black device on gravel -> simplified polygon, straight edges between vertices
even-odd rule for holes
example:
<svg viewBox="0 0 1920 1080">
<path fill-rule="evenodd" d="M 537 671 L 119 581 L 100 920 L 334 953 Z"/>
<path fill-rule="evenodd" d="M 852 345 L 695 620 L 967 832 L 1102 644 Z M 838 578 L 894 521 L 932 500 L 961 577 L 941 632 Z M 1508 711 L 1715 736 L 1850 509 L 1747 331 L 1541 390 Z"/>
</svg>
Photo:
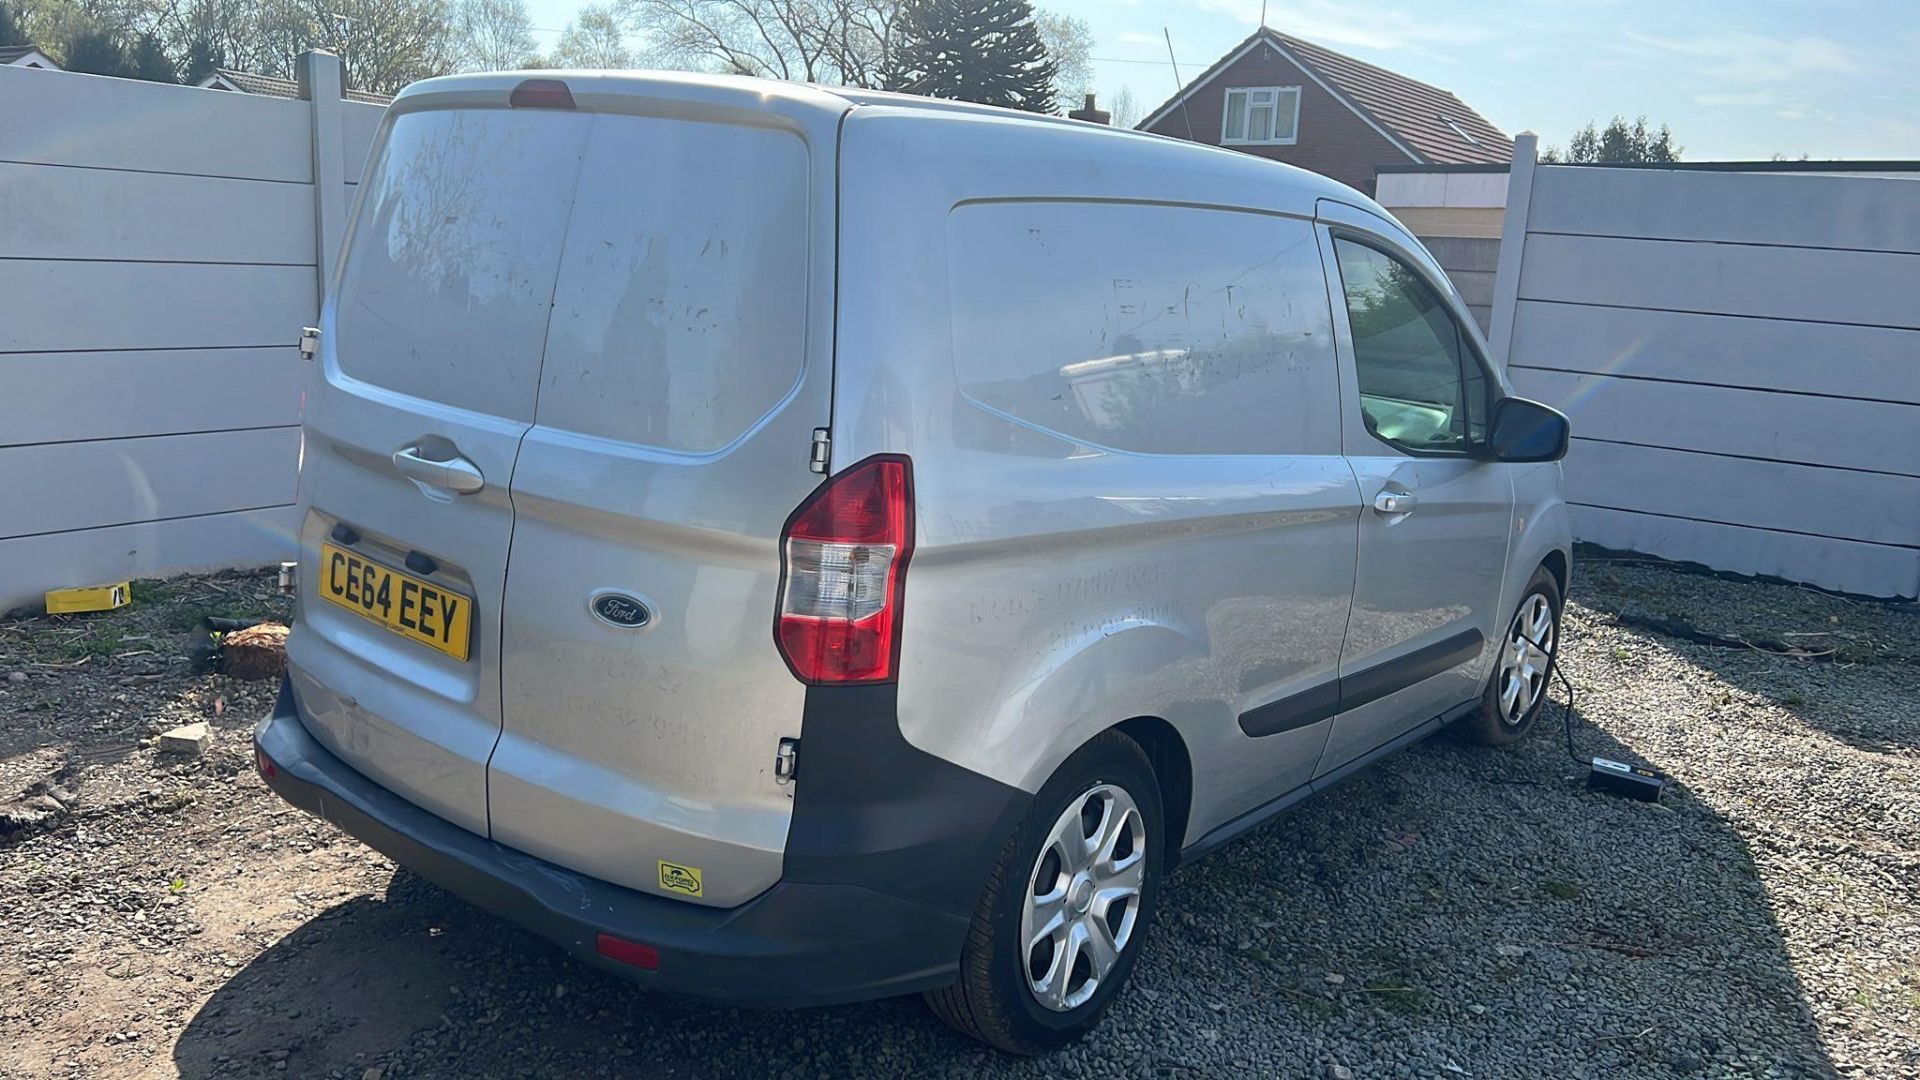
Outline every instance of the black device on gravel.
<svg viewBox="0 0 1920 1080">
<path fill-rule="evenodd" d="M 1569 755 L 1577 763 L 1588 767 L 1587 789 L 1648 802 L 1656 802 L 1672 781 L 1657 771 L 1601 757 L 1582 757 L 1575 748 L 1574 733 L 1574 712 L 1575 690 L 1556 659 L 1551 672 L 1567 694 L 1563 709 L 1563 718 Z"/>
</svg>

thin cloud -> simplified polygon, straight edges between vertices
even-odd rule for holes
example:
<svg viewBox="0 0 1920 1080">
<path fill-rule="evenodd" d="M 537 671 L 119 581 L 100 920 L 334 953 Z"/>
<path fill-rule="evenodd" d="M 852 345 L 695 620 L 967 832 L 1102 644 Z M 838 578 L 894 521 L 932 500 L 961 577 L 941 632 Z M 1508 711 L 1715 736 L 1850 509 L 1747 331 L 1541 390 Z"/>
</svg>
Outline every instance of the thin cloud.
<svg viewBox="0 0 1920 1080">
<path fill-rule="evenodd" d="M 1758 84 L 1791 82 L 1810 75 L 1849 73 L 1859 69 L 1849 50 L 1829 38 L 1809 35 L 1779 38 L 1748 32 L 1717 33 L 1685 38 L 1663 37 L 1627 30 L 1623 37 L 1637 45 L 1696 60 L 1702 73 L 1731 83 Z"/>
<path fill-rule="evenodd" d="M 1434 46 L 1457 46 L 1484 42 L 1492 36 L 1487 30 L 1464 19 L 1427 20 L 1403 10 L 1366 7 L 1323 0 L 1277 0 L 1266 5 L 1267 26 L 1325 45 L 1381 50 L 1427 51 Z M 1196 0 L 1195 8 L 1244 20 L 1249 30 L 1258 25 L 1262 8 L 1260 0 Z"/>
</svg>

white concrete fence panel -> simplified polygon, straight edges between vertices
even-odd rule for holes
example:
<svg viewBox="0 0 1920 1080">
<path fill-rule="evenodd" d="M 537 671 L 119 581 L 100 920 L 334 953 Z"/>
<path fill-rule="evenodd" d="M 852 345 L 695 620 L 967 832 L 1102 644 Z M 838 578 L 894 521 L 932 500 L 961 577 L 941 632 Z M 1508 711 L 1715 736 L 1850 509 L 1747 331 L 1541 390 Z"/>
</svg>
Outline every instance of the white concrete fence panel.
<svg viewBox="0 0 1920 1080">
<path fill-rule="evenodd" d="M 1920 180 L 1724 171 L 1535 165 L 1532 138 L 1518 140 L 1490 334 L 1520 391 L 1561 408 L 1572 418 L 1576 440 L 1565 467 L 1577 538 L 1603 545 L 1870 595 L 1914 597 L 1920 590 L 1920 213 Z"/>
<path fill-rule="evenodd" d="M 271 563 L 291 553 L 302 364 L 296 347 L 300 327 L 317 321 L 322 267 L 331 265 L 350 200 L 383 108 L 339 99 L 338 60 L 320 52 L 303 58 L 302 81 L 310 100 L 289 100 L 59 72 L 0 67 L 0 461 L 0 610 L 35 600 L 46 589 L 194 569 Z"/>
</svg>

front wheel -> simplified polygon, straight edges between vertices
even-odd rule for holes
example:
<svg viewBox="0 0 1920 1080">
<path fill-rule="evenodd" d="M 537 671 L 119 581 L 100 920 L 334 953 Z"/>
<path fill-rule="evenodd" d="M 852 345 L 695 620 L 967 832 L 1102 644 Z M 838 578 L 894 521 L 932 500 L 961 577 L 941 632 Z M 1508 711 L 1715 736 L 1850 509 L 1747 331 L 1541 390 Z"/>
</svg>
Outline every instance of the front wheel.
<svg viewBox="0 0 1920 1080">
<path fill-rule="evenodd" d="M 1547 701 L 1547 685 L 1557 651 L 1562 605 L 1558 582 L 1544 566 L 1533 574 L 1501 640 L 1498 657 L 1479 710 L 1460 722 L 1462 733 L 1476 742 L 1497 746 L 1513 742 L 1526 735 Z"/>
<path fill-rule="evenodd" d="M 1162 803 L 1152 767 L 1138 745 L 1118 732 L 1108 730 L 1074 753 L 1045 785 L 999 856 L 976 910 L 956 985 L 926 995 L 933 1012 L 962 1032 L 1011 1053 L 1035 1054 L 1078 1039 L 1093 1028 L 1127 977 L 1144 945 L 1165 861 Z"/>
</svg>

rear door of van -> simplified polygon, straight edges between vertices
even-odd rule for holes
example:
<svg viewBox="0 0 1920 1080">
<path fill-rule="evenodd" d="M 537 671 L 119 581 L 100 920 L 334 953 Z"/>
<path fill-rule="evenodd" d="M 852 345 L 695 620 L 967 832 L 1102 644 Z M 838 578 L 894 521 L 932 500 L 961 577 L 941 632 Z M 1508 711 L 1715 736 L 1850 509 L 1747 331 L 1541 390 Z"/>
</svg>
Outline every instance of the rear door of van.
<svg viewBox="0 0 1920 1080">
<path fill-rule="evenodd" d="M 505 92 L 461 107 L 434 97 L 397 102 L 362 189 L 339 280 L 323 313 L 320 375 L 309 387 L 304 416 L 300 613 L 289 647 L 294 685 L 309 731 L 350 765 L 416 804 L 480 834 L 487 832 L 486 763 L 500 731 L 500 627 L 513 514 L 509 488 L 518 446 L 534 420 L 541 360 L 579 165 L 594 119 L 588 115 L 508 108 Z"/>
<path fill-rule="evenodd" d="M 558 275 L 535 412 L 520 452 L 511 490 L 516 518 L 505 590 L 502 735 L 487 772 L 492 835 L 500 843 L 611 882 L 695 903 L 731 907 L 779 880 L 792 802 L 775 766 L 782 738 L 799 737 L 805 689 L 781 660 L 772 636 L 785 518 L 824 479 L 808 466 L 814 430 L 830 425 L 836 144 L 845 101 L 801 87 L 694 85 L 668 78 L 597 80 L 567 76 L 589 126 Z"/>
</svg>

